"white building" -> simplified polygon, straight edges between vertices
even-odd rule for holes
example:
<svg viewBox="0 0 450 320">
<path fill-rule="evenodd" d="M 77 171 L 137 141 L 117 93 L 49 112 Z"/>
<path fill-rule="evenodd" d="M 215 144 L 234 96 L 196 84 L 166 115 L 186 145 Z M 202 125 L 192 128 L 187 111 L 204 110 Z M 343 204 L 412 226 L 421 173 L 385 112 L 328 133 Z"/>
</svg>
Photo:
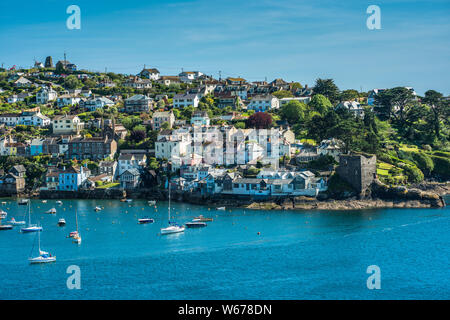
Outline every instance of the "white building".
<svg viewBox="0 0 450 320">
<path fill-rule="evenodd" d="M 89 110 L 90 111 L 94 111 L 98 109 L 107 107 L 112 106 L 115 104 L 114 102 L 109 99 L 105 97 L 91 97 L 93 98 L 85 99 L 81 100 L 80 105 L 80 106 Z"/>
<path fill-rule="evenodd" d="M 52 101 L 56 100 L 57 96 L 57 92 L 50 87 L 43 87 L 45 88 L 41 88 L 36 94 L 36 102 L 39 104 L 45 104 L 51 101 Z"/>
<path fill-rule="evenodd" d="M 175 94 L 173 98 L 173 107 L 176 108 L 184 108 L 190 106 L 192 106 L 197 109 L 200 98 L 198 94 Z"/>
<path fill-rule="evenodd" d="M 198 78 L 204 74 L 198 71 L 184 71 L 179 74 L 179 78 L 181 82 L 186 83 L 190 83 Z"/>
<path fill-rule="evenodd" d="M 247 106 L 248 111 L 249 110 L 253 110 L 256 112 L 264 112 L 273 109 L 278 109 L 279 107 L 279 99 L 272 95 L 268 94 L 269 95 L 257 95 L 253 97 L 252 98 Z"/>
<path fill-rule="evenodd" d="M 52 121 L 53 134 L 59 134 L 63 135 L 72 134 L 79 134 L 82 129 L 84 128 L 84 124 L 78 116 L 74 115 L 61 115 L 59 116 L 55 116 Z"/>
<path fill-rule="evenodd" d="M 118 159 L 118 175 L 121 176 L 124 172 L 128 170 L 135 169 L 141 172 L 146 165 L 147 157 L 145 154 L 123 154 L 121 153 Z"/>
<path fill-rule="evenodd" d="M 80 102 L 81 98 L 77 97 L 78 96 L 67 94 L 66 94 L 59 96 L 57 99 L 57 106 L 60 108 L 67 106 L 72 106 L 77 104 Z"/>
</svg>

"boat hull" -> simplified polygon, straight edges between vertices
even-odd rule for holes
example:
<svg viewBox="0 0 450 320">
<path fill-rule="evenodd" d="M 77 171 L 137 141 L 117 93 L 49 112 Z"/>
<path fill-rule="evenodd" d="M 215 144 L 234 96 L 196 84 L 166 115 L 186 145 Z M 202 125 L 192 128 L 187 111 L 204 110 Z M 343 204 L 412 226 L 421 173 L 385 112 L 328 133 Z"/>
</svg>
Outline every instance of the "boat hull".
<svg viewBox="0 0 450 320">
<path fill-rule="evenodd" d="M 3 230 L 8 230 L 13 229 L 13 226 L 11 225 L 0 225 L 0 231 Z"/>
<path fill-rule="evenodd" d="M 165 235 L 177 233 L 180 233 L 185 231 L 185 228 L 183 227 L 169 227 L 167 228 L 161 229 L 161 235 Z"/>
<path fill-rule="evenodd" d="M 39 264 L 55 262 L 56 261 L 56 257 L 50 257 L 46 258 L 39 257 L 35 258 L 30 258 L 29 260 L 30 264 Z"/>
<path fill-rule="evenodd" d="M 145 224 L 154 223 L 154 219 L 139 219 L 138 222 L 140 224 Z"/>
<path fill-rule="evenodd" d="M 188 222 L 185 224 L 187 228 L 198 228 L 205 227 L 208 225 L 204 222 Z"/>
<path fill-rule="evenodd" d="M 21 232 L 24 233 L 39 232 L 43 230 L 43 228 L 41 227 L 31 227 L 27 228 L 23 228 L 22 227 Z"/>
</svg>

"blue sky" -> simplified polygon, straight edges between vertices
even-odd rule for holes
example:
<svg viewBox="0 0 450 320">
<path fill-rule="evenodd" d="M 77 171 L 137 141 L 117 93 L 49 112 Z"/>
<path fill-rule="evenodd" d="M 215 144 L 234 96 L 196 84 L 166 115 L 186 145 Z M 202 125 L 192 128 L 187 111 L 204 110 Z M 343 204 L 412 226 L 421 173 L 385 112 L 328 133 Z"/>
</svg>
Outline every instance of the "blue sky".
<svg viewBox="0 0 450 320">
<path fill-rule="evenodd" d="M 217 77 L 219 69 L 223 76 L 241 76 L 250 81 L 279 78 L 313 85 L 317 77 L 333 78 L 341 89 L 352 88 L 365 91 L 376 87 L 413 86 L 420 95 L 430 88 L 450 95 L 450 0 L 424 1 L 402 0 L 381 1 L 277 0 L 203 0 L 187 1 L 177 0 L 141 1 L 132 0 L 120 1 L 48 0 L 0 1 L 0 64 L 29 67 L 35 59 L 42 61 L 50 54 L 55 62 L 62 58 L 65 50 L 69 60 L 84 69 L 102 71 L 106 68 L 110 71 L 136 74 L 143 66 L 156 67 L 165 75 L 174 75 L 183 70 L 198 70 Z M 76 3 L 81 9 L 81 30 L 67 30 L 66 25 L 66 7 Z M 381 8 L 381 30 L 369 30 L 366 26 L 366 8 L 373 3 Z"/>
</svg>

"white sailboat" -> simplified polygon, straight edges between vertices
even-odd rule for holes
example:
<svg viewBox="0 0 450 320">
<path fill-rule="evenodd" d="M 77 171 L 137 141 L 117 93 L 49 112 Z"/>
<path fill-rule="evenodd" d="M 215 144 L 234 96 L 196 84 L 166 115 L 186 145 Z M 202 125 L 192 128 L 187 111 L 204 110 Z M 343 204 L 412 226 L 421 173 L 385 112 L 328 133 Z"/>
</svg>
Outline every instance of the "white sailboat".
<svg viewBox="0 0 450 320">
<path fill-rule="evenodd" d="M 78 221 L 77 216 L 77 212 L 75 209 L 76 217 L 76 234 L 75 232 L 73 236 L 72 239 L 73 237 L 73 242 L 79 244 L 81 244 L 82 238 L 81 240 L 81 235 L 79 234 Z"/>
<path fill-rule="evenodd" d="M 161 228 L 161 235 L 165 235 L 170 234 L 183 232 L 185 231 L 185 227 L 179 225 L 174 222 L 171 221 L 171 195 L 170 180 L 169 182 L 169 196 L 168 215 L 168 222 L 169 226 L 165 228 Z"/>
<path fill-rule="evenodd" d="M 44 229 L 40 226 L 38 226 L 34 224 L 31 224 L 31 213 L 30 200 L 28 203 L 28 225 L 25 227 L 20 229 L 22 233 L 39 232 L 43 230 Z"/>
<path fill-rule="evenodd" d="M 40 256 L 32 258 L 31 256 L 28 260 L 29 260 L 30 264 L 47 263 L 56 261 L 56 257 L 51 255 L 51 254 L 42 250 L 41 251 L 40 242 L 40 232 L 38 232 L 38 238 L 39 255 Z"/>
</svg>

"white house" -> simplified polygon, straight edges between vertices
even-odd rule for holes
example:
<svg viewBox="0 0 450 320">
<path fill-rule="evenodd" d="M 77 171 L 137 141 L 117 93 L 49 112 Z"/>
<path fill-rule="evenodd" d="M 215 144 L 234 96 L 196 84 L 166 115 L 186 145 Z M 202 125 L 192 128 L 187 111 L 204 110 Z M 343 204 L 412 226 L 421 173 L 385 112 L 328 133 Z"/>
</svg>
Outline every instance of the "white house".
<svg viewBox="0 0 450 320">
<path fill-rule="evenodd" d="M 146 165 L 147 157 L 145 154 L 123 154 L 121 153 L 118 159 L 118 175 L 120 176 L 126 171 L 131 169 L 135 169 L 141 172 Z"/>
<path fill-rule="evenodd" d="M 84 124 L 78 116 L 74 115 L 58 115 L 60 116 L 55 116 L 52 121 L 52 126 L 54 135 L 55 134 L 62 134 L 60 135 L 69 134 L 79 134 L 82 129 L 84 128 Z"/>
<path fill-rule="evenodd" d="M 270 94 L 266 95 L 257 95 L 252 98 L 247 106 L 248 111 L 249 110 L 253 110 L 257 112 L 264 112 L 273 109 L 278 109 L 279 107 L 279 99 L 274 96 Z"/>
<path fill-rule="evenodd" d="M 184 71 L 179 74 L 179 78 L 181 82 L 186 83 L 190 83 L 198 78 L 204 74 L 198 71 Z"/>
<path fill-rule="evenodd" d="M 52 101 L 56 100 L 57 96 L 57 92 L 50 87 L 42 87 L 36 94 L 36 102 L 39 104 L 45 104 L 51 101 Z"/>
<path fill-rule="evenodd" d="M 337 110 L 339 109 L 343 109 L 347 110 L 352 113 L 355 117 L 363 118 L 364 116 L 364 109 L 359 102 L 355 101 L 343 101 L 338 104 L 335 109 Z"/>
<path fill-rule="evenodd" d="M 81 98 L 80 98 L 75 95 L 66 94 L 59 96 L 57 99 L 57 106 L 61 108 L 67 106 L 72 106 L 77 104 L 80 102 Z"/>
<path fill-rule="evenodd" d="M 139 74 L 140 77 L 157 81 L 160 77 L 160 73 L 158 69 L 154 68 L 144 68 Z"/>
<path fill-rule="evenodd" d="M 183 108 L 188 106 L 192 106 L 197 109 L 200 98 L 198 94 L 190 94 L 186 93 L 184 94 L 178 94 L 174 95 L 173 100 L 173 107 L 176 108 Z"/>
<path fill-rule="evenodd" d="M 90 111 L 94 111 L 98 109 L 103 108 L 114 105 L 114 102 L 107 98 L 103 97 L 91 97 L 93 98 L 85 99 L 81 100 L 80 105 L 80 106 L 89 110 Z"/>
</svg>

